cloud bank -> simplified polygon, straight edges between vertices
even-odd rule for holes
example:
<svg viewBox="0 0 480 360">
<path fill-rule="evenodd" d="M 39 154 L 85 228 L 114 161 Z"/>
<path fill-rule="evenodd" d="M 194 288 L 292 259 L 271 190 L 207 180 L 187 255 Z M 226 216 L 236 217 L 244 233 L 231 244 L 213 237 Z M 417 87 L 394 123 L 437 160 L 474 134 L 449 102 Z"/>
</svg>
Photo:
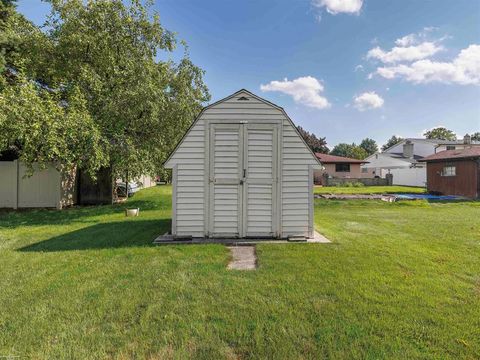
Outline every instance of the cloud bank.
<svg viewBox="0 0 480 360">
<path fill-rule="evenodd" d="M 395 63 L 405 61 L 413 61 L 427 58 L 432 56 L 445 48 L 432 42 L 424 42 L 420 44 L 408 46 L 398 46 L 394 47 L 389 51 L 383 51 L 380 47 L 376 47 L 368 51 L 367 55 L 367 59 L 371 59 L 373 58 L 379 60 L 384 63 Z M 396 41 L 405 44 L 410 44 L 412 40 L 403 38 L 399 39 Z"/>
<path fill-rule="evenodd" d="M 462 50 L 452 61 L 448 62 L 433 61 L 428 59 L 416 61 L 410 64 L 402 64 L 393 66 L 379 67 L 375 73 L 387 79 L 401 78 L 409 82 L 418 84 L 431 83 L 435 82 L 449 84 L 472 85 L 480 85 L 480 45 L 472 45 Z"/>
<path fill-rule="evenodd" d="M 395 41 L 395 46 L 387 52 L 379 47 L 372 48 L 367 54 L 367 59 L 374 59 L 383 63 L 383 66 L 379 66 L 374 72 L 369 75 L 369 78 L 378 75 L 384 78 L 389 79 L 399 78 L 416 84 L 436 83 L 467 85 L 480 85 L 480 45 L 472 44 L 460 51 L 458 55 L 450 61 L 437 61 L 431 58 L 445 49 L 440 43 L 448 37 L 444 37 L 434 41 L 425 41 L 429 34 L 437 28 L 425 28 L 422 32 L 415 34 L 410 34 L 400 38 Z"/>
</svg>

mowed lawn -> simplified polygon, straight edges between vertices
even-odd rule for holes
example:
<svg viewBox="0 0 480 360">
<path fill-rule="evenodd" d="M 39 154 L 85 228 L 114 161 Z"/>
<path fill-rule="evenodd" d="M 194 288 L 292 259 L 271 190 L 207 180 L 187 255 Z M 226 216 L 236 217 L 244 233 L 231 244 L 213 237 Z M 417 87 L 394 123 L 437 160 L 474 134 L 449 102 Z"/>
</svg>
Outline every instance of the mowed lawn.
<svg viewBox="0 0 480 360">
<path fill-rule="evenodd" d="M 447 203 L 315 200 L 316 228 L 332 240 L 332 244 L 264 244 L 257 247 L 259 269 L 252 272 L 227 271 L 229 251 L 220 245 L 154 247 L 150 242 L 169 228 L 170 208 L 170 187 L 163 186 L 140 191 L 129 202 L 142 208 L 139 218 L 125 218 L 122 211 L 125 205 L 68 209 L 63 211 L 45 210 L 0 213 L 0 355 L 15 355 L 21 358 L 49 359 L 146 358 L 244 359 L 253 358 L 289 359 L 307 358 L 362 359 L 475 359 L 480 357 L 480 202 Z"/>
<path fill-rule="evenodd" d="M 320 186 L 314 186 L 314 194 L 403 194 L 407 193 L 410 194 L 421 194 L 426 192 L 426 189 L 423 187 L 419 187 L 401 186 L 396 185 L 392 186 L 363 186 L 359 187 L 333 186 L 328 187 Z"/>
</svg>

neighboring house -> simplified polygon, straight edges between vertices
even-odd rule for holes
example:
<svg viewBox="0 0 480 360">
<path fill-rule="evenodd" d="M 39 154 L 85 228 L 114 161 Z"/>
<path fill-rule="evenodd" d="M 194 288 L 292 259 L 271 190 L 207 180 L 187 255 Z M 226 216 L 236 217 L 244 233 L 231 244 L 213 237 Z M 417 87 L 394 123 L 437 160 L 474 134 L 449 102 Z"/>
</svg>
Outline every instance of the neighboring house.
<svg viewBox="0 0 480 360">
<path fill-rule="evenodd" d="M 466 146 L 471 146 L 472 142 L 467 135 L 463 140 L 452 141 L 433 139 L 420 139 L 412 138 L 406 139 L 380 153 L 373 154 L 365 159 L 368 163 L 362 166 L 362 173 L 366 175 L 384 177 L 389 173 L 393 175 L 393 185 L 419 186 L 425 186 L 426 182 L 426 163 L 418 161 L 425 157 L 435 153 L 435 152 L 448 149 L 460 149 Z"/>
<path fill-rule="evenodd" d="M 465 148 L 469 148 L 473 146 L 480 146 L 480 142 L 478 141 L 471 140 L 471 136 L 467 133 L 462 140 L 448 141 L 443 141 L 436 146 L 435 149 L 434 153 L 435 153 L 447 150 L 460 150 Z"/>
<path fill-rule="evenodd" d="M 367 162 L 364 160 L 360 160 L 351 158 L 319 153 L 314 153 L 321 162 L 324 168 L 321 170 L 314 170 L 314 183 L 320 185 L 324 185 L 323 180 L 324 174 L 328 174 L 329 177 L 338 178 L 350 178 L 355 179 L 362 178 L 361 165 Z"/>
<path fill-rule="evenodd" d="M 480 198 L 480 146 L 472 146 L 463 148 L 458 150 L 445 150 L 426 157 L 420 161 L 427 163 L 427 188 L 429 192 L 445 195 L 458 195 L 473 198 Z"/>
<path fill-rule="evenodd" d="M 204 108 L 163 166 L 173 169 L 172 220 L 172 234 L 176 237 L 220 237 L 235 238 L 258 237 L 272 238 L 313 237 L 313 169 L 322 165 L 299 134 L 291 120 L 282 108 L 245 90 L 240 91 Z"/>
</svg>

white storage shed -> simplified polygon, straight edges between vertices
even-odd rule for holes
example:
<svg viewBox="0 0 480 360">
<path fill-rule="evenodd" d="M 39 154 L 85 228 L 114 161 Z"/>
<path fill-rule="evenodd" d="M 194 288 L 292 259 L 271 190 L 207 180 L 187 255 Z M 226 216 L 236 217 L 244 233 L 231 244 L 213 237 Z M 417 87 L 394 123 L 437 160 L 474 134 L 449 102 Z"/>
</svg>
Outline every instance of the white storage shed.
<svg viewBox="0 0 480 360">
<path fill-rule="evenodd" d="M 282 108 L 245 90 L 241 90 L 204 108 L 165 163 L 165 167 L 173 169 L 172 232 L 173 237 L 211 238 L 215 237 L 230 238 L 270 238 L 313 237 L 313 169 L 322 165 L 303 140 L 291 120 Z"/>
</svg>

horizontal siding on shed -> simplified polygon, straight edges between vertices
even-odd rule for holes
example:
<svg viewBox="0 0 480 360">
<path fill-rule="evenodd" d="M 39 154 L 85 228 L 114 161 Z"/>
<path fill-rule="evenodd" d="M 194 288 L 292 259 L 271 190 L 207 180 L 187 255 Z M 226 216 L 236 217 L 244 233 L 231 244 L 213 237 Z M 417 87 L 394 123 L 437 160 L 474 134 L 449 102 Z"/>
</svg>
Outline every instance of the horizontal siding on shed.
<svg viewBox="0 0 480 360">
<path fill-rule="evenodd" d="M 204 180 L 205 172 L 204 166 L 205 156 L 205 126 L 204 122 L 200 118 L 183 140 L 181 145 L 173 155 L 170 161 L 177 164 L 177 172 L 176 199 L 171 199 L 176 202 L 176 232 L 177 236 L 184 236 L 203 237 L 205 224 L 204 212 L 205 204 Z"/>
<path fill-rule="evenodd" d="M 309 166 L 318 164 L 296 131 L 288 120 L 284 118 L 283 125 L 282 158 L 282 218 L 281 220 L 283 236 L 308 236 L 309 228 L 309 200 L 310 192 L 314 190 L 309 188 Z"/>
</svg>

